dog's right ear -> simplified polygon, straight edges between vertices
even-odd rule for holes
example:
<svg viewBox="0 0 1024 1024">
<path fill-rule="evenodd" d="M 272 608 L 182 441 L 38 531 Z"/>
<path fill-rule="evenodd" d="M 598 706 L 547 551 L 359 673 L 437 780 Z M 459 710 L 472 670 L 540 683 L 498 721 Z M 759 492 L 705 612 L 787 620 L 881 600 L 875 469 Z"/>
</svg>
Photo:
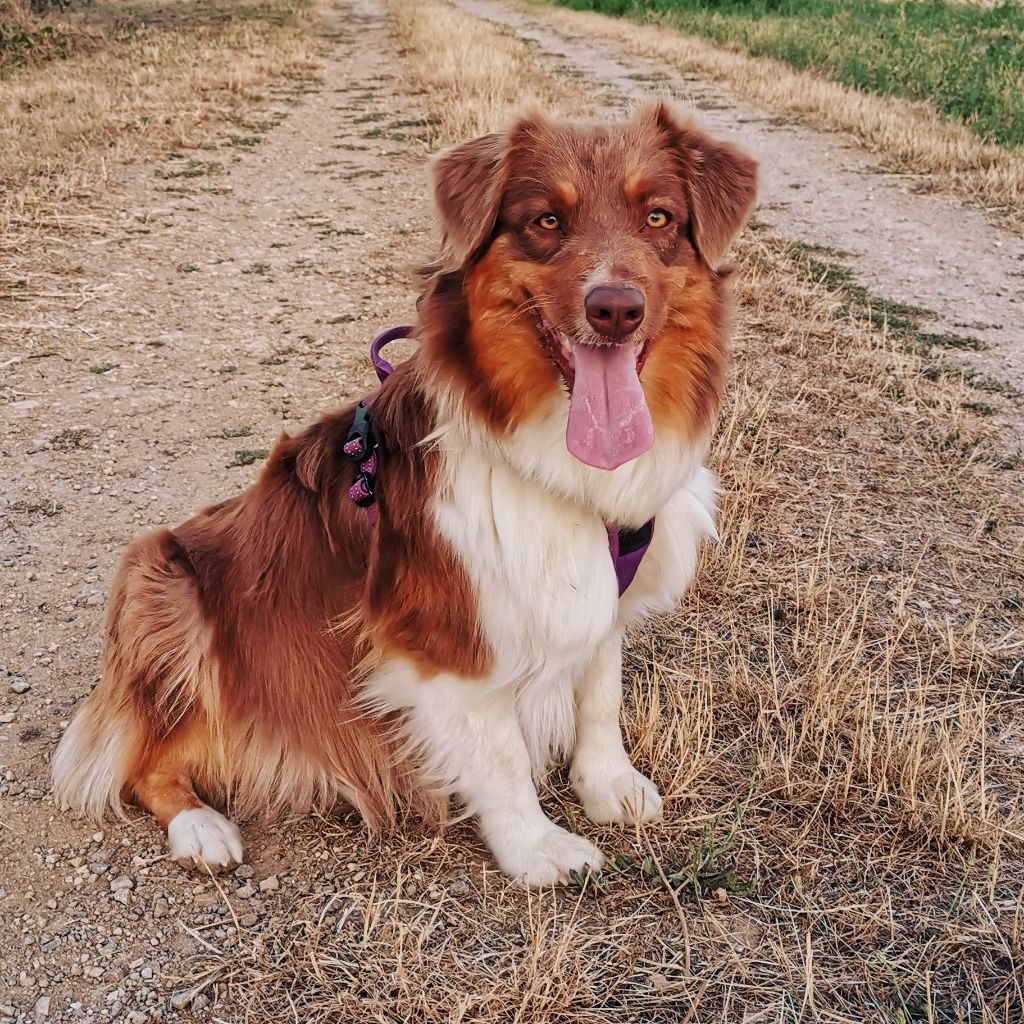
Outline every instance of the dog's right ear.
<svg viewBox="0 0 1024 1024">
<path fill-rule="evenodd" d="M 465 265 L 491 237 L 498 215 L 504 188 L 503 158 L 508 138 L 505 133 L 492 133 L 460 144 L 441 153 L 432 163 L 432 175 L 436 205 L 443 225 L 446 245 L 457 265 Z"/>
</svg>

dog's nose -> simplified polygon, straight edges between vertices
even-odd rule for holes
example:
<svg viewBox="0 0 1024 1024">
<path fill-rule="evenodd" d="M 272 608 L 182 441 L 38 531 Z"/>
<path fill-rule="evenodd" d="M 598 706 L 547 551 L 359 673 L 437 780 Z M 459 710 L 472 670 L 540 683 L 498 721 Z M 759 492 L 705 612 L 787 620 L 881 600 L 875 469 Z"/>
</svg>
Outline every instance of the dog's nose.
<svg viewBox="0 0 1024 1024">
<path fill-rule="evenodd" d="M 597 285 L 586 294 L 584 303 L 587 320 L 598 333 L 608 337 L 619 339 L 631 334 L 643 321 L 645 309 L 645 299 L 643 293 L 635 288 L 620 284 Z"/>
</svg>

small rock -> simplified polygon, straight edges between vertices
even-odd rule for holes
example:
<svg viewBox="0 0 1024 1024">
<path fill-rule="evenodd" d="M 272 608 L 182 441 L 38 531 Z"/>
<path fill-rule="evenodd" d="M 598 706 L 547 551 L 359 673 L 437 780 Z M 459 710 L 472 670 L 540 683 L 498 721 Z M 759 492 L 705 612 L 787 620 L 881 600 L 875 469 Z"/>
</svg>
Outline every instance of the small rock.
<svg viewBox="0 0 1024 1024">
<path fill-rule="evenodd" d="M 256 894 L 256 890 L 250 882 L 248 882 L 236 891 L 237 896 L 242 899 L 249 899 Z"/>
<path fill-rule="evenodd" d="M 130 898 L 130 891 L 127 889 L 123 889 L 114 892 L 112 898 L 121 905 L 127 906 Z"/>
<path fill-rule="evenodd" d="M 101 606 L 104 602 L 104 598 L 102 594 L 98 593 L 90 594 L 86 601 L 86 605 L 92 607 Z"/>
<path fill-rule="evenodd" d="M 19 677 L 14 679 L 14 680 L 10 685 L 10 690 L 17 694 L 23 694 L 27 692 L 31 689 L 31 685 L 24 679 Z"/>
<path fill-rule="evenodd" d="M 129 876 L 123 875 L 113 879 L 110 883 L 110 891 L 115 892 L 121 890 L 129 890 L 134 888 L 134 882 Z"/>
<path fill-rule="evenodd" d="M 98 831 L 93 833 L 91 837 L 91 841 L 96 844 L 100 844 L 104 841 L 105 835 L 103 831 Z"/>
<path fill-rule="evenodd" d="M 243 864 L 236 869 L 234 873 L 235 877 L 241 879 L 247 879 L 252 878 L 254 874 L 254 870 L 251 865 Z"/>
<path fill-rule="evenodd" d="M 189 1006 L 196 994 L 194 989 L 189 989 L 172 993 L 170 1000 L 171 1007 L 177 1010 L 182 1010 Z"/>
<path fill-rule="evenodd" d="M 240 925 L 245 928 L 251 928 L 257 925 L 259 918 L 257 914 L 253 913 L 249 913 L 242 916 L 239 920 Z"/>
<path fill-rule="evenodd" d="M 35 1002 L 35 1014 L 37 1018 L 41 1020 L 49 1016 L 50 1008 L 50 996 L 42 996 Z"/>
<path fill-rule="evenodd" d="M 12 712 L 6 712 L 0 715 L 0 724 L 9 724 L 15 722 L 15 714 Z"/>
<path fill-rule="evenodd" d="M 259 882 L 259 888 L 261 892 L 273 891 L 279 889 L 279 880 L 275 874 L 264 879 Z"/>
</svg>

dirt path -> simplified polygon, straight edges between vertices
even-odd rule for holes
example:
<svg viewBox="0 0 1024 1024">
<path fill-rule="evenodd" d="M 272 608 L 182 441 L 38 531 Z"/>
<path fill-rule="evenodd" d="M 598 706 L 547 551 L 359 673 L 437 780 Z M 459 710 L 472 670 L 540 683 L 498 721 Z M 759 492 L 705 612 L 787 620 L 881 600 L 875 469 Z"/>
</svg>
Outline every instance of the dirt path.
<svg viewBox="0 0 1024 1024">
<path fill-rule="evenodd" d="M 543 8 L 526 14 L 493 0 L 453 0 L 459 7 L 504 26 L 536 44 L 543 58 L 598 89 L 597 99 L 612 109 L 655 92 L 668 92 L 696 108 L 711 129 L 746 146 L 762 163 L 762 192 L 757 217 L 781 237 L 837 251 L 837 260 L 853 269 L 858 282 L 880 297 L 932 310 L 927 331 L 978 338 L 987 350 L 969 355 L 970 362 L 995 377 L 1024 387 L 1024 238 L 991 227 L 981 212 L 940 196 L 914 193 L 914 179 L 881 172 L 855 144 L 840 135 L 816 131 L 745 103 L 723 87 L 681 74 L 661 63 L 635 57 L 599 41 L 566 35 L 545 20 Z"/>
<path fill-rule="evenodd" d="M 269 441 L 372 384 L 365 343 L 382 324 L 408 321 L 414 314 L 407 264 L 427 251 L 433 226 L 423 184 L 424 146 L 407 97 L 396 101 L 395 55 L 378 6 L 367 0 L 337 17 L 321 82 L 309 96 L 289 86 L 274 90 L 251 135 L 231 135 L 191 157 L 136 167 L 91 218 L 96 233 L 69 238 L 57 273 L 27 269 L 0 353 L 5 417 L 0 464 L 4 481 L 0 653 L 0 1020 L 61 1019 L 160 1019 L 168 1002 L 185 1007 L 196 978 L 188 978 L 188 956 L 205 942 L 231 947 L 236 932 L 221 891 L 163 861 L 163 838 L 148 819 L 110 826 L 90 841 L 95 826 L 57 813 L 48 800 L 48 760 L 59 734 L 97 675 L 106 591 L 126 539 L 145 528 L 174 522 L 252 482 Z M 248 830 L 254 867 L 223 883 L 248 926 L 297 898 L 288 872 L 302 862 L 304 883 L 326 885 L 311 863 L 327 858 L 332 841 L 313 825 L 300 831 Z M 343 854 L 353 872 L 367 836 L 354 823 Z M 268 891 L 250 888 L 273 875 Z"/>
</svg>

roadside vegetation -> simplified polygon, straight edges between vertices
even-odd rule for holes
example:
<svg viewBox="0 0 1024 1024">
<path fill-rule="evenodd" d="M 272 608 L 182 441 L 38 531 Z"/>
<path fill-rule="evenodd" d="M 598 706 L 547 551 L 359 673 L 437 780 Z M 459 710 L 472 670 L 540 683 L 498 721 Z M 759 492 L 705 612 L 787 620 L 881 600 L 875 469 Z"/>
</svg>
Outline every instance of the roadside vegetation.
<svg viewBox="0 0 1024 1024">
<path fill-rule="evenodd" d="M 46 234 L 72 227 L 60 205 L 71 197 L 79 200 L 104 183 L 111 172 L 133 157 L 204 143 L 214 129 L 241 118 L 271 80 L 305 79 L 314 73 L 319 42 L 307 29 L 316 12 L 316 0 L 199 0 L 193 4 L 142 0 L 129 5 L 112 0 L 59 4 L 43 0 L 0 0 L 0 265 Z"/>
<path fill-rule="evenodd" d="M 774 57 L 800 70 L 812 70 L 845 85 L 871 92 L 928 101 L 940 112 L 971 127 L 982 140 L 1009 146 L 1024 145 L 1024 7 L 1016 0 L 1003 0 L 995 6 L 932 0 L 860 0 L 838 3 L 833 0 L 564 0 L 570 7 L 656 20 L 753 55 Z"/>
<path fill-rule="evenodd" d="M 931 102 L 894 95 L 881 95 L 828 79 L 816 71 L 799 69 L 773 57 L 751 55 L 737 44 L 722 46 L 684 27 L 679 18 L 655 17 L 638 3 L 629 8 L 639 20 L 604 15 L 591 10 L 571 10 L 530 0 L 528 9 L 563 31 L 586 34 L 615 44 L 628 53 L 665 62 L 685 74 L 696 74 L 726 85 L 739 96 L 821 128 L 849 133 L 887 170 L 915 176 L 914 190 L 946 192 L 981 206 L 993 221 L 1015 230 L 1024 230 L 1024 148 L 983 141 L 970 127 L 939 112 Z M 835 47 L 840 50 L 846 43 L 837 36 Z M 596 0 L 592 7 L 604 6 L 605 0 Z"/>
</svg>

